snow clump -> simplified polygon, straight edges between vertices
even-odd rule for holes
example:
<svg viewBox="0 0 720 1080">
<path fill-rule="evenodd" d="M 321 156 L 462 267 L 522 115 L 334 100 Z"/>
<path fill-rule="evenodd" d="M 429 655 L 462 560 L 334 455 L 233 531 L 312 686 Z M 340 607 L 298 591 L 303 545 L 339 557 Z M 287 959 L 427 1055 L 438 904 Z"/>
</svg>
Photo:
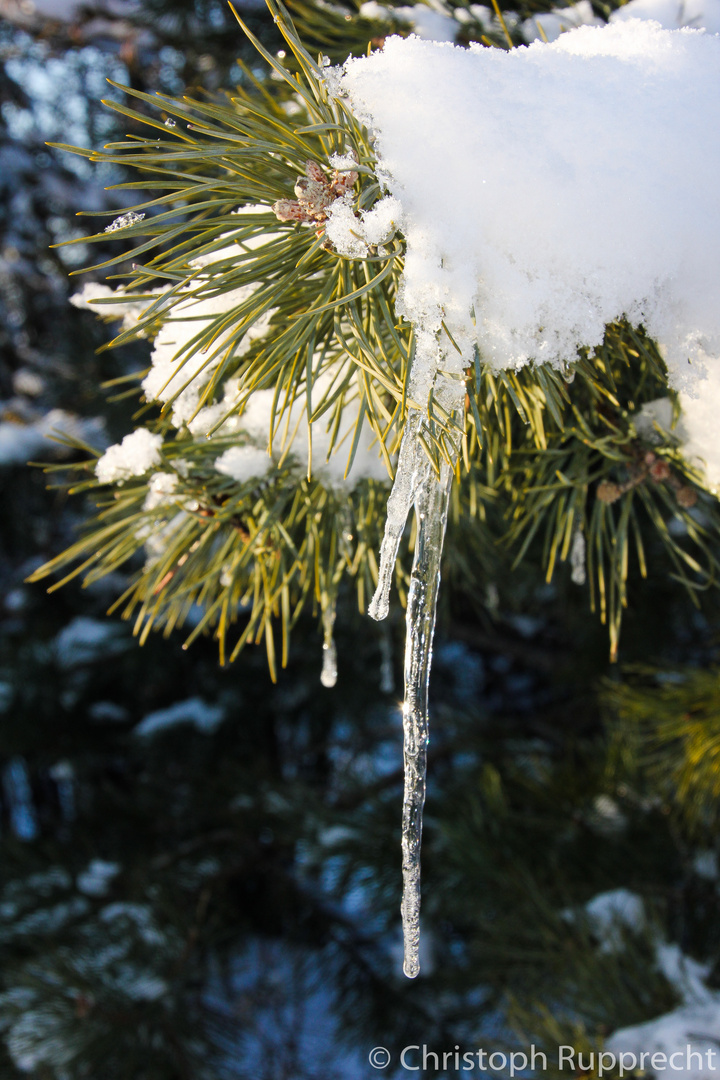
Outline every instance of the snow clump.
<svg viewBox="0 0 720 1080">
<path fill-rule="evenodd" d="M 133 476 L 141 476 L 160 463 L 161 459 L 162 436 L 151 432 L 144 428 L 139 428 L 123 438 L 122 443 L 111 446 L 98 460 L 95 470 L 99 483 L 121 483 Z"/>
<path fill-rule="evenodd" d="M 497 369 L 518 368 L 529 362 L 549 362 L 560 368 L 575 358 L 578 346 L 598 347 L 607 324 L 623 316 L 643 326 L 662 345 L 673 386 L 690 388 L 720 354 L 720 209 L 715 182 L 720 166 L 720 39 L 694 30 L 665 30 L 653 22 L 632 20 L 602 27 L 583 26 L 551 42 L 508 51 L 472 45 L 467 49 L 410 38 L 388 37 L 382 51 L 348 61 L 331 79 L 375 134 L 381 173 L 403 208 L 407 251 L 398 311 L 416 325 L 419 362 L 432 370 L 444 320 L 468 364 L 476 342 L 483 360 Z"/>
<path fill-rule="evenodd" d="M 336 200 L 328 207 L 328 220 L 325 226 L 326 235 L 338 253 L 351 258 L 366 258 L 369 253 L 369 248 L 381 246 L 389 241 L 402 222 L 402 208 L 400 202 L 395 198 L 388 196 L 380 200 L 369 211 L 362 211 L 359 219 L 355 214 L 351 200 L 347 195 Z"/>
</svg>

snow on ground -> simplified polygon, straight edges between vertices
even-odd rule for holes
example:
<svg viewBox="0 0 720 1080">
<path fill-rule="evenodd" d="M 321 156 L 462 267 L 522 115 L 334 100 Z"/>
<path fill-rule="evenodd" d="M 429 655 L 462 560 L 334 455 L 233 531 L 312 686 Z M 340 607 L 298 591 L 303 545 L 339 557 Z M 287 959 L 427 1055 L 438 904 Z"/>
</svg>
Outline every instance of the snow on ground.
<svg viewBox="0 0 720 1080">
<path fill-rule="evenodd" d="M 442 316 L 468 359 L 477 340 L 482 358 L 497 368 L 519 367 L 533 359 L 561 366 L 574 358 L 576 347 L 600 345 L 606 324 L 623 315 L 644 326 L 663 345 L 674 386 L 690 386 L 707 361 L 711 367 L 720 353 L 720 306 L 716 292 L 720 273 L 720 212 L 715 179 L 720 163 L 720 39 L 692 30 L 667 31 L 648 21 L 633 20 L 602 27 L 583 26 L 550 43 L 509 51 L 472 46 L 466 49 L 409 38 L 390 37 L 381 52 L 349 61 L 329 76 L 329 89 L 345 91 L 357 115 L 376 133 L 380 175 L 405 210 L 407 253 L 399 310 L 423 333 L 439 335 Z"/>
<path fill-rule="evenodd" d="M 77 876 L 76 883 L 78 890 L 86 895 L 96 897 L 104 896 L 108 893 L 112 880 L 120 872 L 121 867 L 119 863 L 93 858 L 84 871 Z"/>
<path fill-rule="evenodd" d="M 56 636 L 53 646 L 56 661 L 61 668 L 71 668 L 105 658 L 128 646 L 121 627 L 107 620 L 101 620 L 88 616 L 76 616 Z"/>
<path fill-rule="evenodd" d="M 133 734 L 138 737 L 147 737 L 180 724 L 192 724 L 199 732 L 212 734 L 224 718 L 224 710 L 221 706 L 209 704 L 199 697 L 193 697 L 166 708 L 147 714 L 133 730 Z"/>
<path fill-rule="evenodd" d="M 13 401 L 5 404 L 4 415 L 14 418 L 0 420 L 0 465 L 25 464 L 34 457 L 43 459 L 67 455 L 67 449 L 53 440 L 64 435 L 95 446 L 106 445 L 104 418 L 83 418 L 62 409 L 52 409 L 43 415 L 35 414 L 25 422 L 14 416 Z"/>
<path fill-rule="evenodd" d="M 720 993 L 709 988 L 705 981 L 710 973 L 710 965 L 703 965 L 684 954 L 678 945 L 667 943 L 656 930 L 653 934 L 656 966 L 674 987 L 682 1001 L 679 1007 L 650 1021 L 616 1030 L 605 1042 L 604 1049 L 614 1055 L 628 1055 L 621 1064 L 626 1075 L 635 1069 L 653 1074 L 656 1078 L 671 1077 L 675 1080 L 709 1080 L 720 1075 Z M 642 898 L 629 890 L 621 888 L 596 895 L 585 906 L 581 913 L 599 942 L 600 952 L 617 952 L 623 950 L 623 931 L 642 933 L 653 932 L 647 919 Z M 572 911 L 566 914 L 573 922 L 579 913 Z"/>
</svg>

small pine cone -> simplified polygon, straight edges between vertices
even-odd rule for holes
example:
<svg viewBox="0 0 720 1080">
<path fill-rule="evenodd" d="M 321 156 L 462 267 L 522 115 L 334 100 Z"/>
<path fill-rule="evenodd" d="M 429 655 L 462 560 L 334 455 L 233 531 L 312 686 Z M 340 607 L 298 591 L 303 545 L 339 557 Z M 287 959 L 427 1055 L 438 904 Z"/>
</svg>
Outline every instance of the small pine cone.
<svg viewBox="0 0 720 1080">
<path fill-rule="evenodd" d="M 668 480 L 671 474 L 670 468 L 666 461 L 657 458 L 650 466 L 649 472 L 653 480 L 660 482 Z"/>
<path fill-rule="evenodd" d="M 607 504 L 611 504 L 618 500 L 622 493 L 620 486 L 610 481 L 604 480 L 599 483 L 596 494 L 599 500 Z"/>
<path fill-rule="evenodd" d="M 677 501 L 680 506 L 684 508 L 692 508 L 697 502 L 697 492 L 691 487 L 686 485 L 682 485 L 675 492 Z"/>
<path fill-rule="evenodd" d="M 272 208 L 277 217 L 281 221 L 293 221 L 306 222 L 312 219 L 298 201 L 285 199 L 275 202 Z"/>
</svg>

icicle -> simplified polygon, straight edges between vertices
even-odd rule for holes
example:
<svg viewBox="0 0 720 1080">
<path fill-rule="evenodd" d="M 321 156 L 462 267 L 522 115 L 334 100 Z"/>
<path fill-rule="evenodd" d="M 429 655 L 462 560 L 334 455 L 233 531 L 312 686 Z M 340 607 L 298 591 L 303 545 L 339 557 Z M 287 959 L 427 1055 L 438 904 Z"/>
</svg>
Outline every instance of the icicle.
<svg viewBox="0 0 720 1080">
<path fill-rule="evenodd" d="M 403 710 L 405 783 L 402 820 L 402 853 L 403 893 L 401 906 L 404 941 L 404 974 L 413 979 L 419 974 L 420 861 L 423 807 L 425 799 L 428 732 L 428 689 L 442 552 L 453 472 L 449 465 L 443 463 L 440 478 L 431 470 L 416 496 L 417 535 L 406 614 L 405 695 Z"/>
<path fill-rule="evenodd" d="M 586 544 L 584 534 L 579 527 L 574 533 L 572 543 L 570 559 L 571 559 L 571 579 L 574 584 L 583 585 L 586 583 Z"/>
<path fill-rule="evenodd" d="M 389 597 L 394 569 L 400 542 L 409 513 L 415 501 L 418 490 L 428 483 L 429 476 L 433 471 L 427 456 L 418 438 L 419 431 L 424 418 L 419 412 L 412 412 L 408 418 L 402 438 L 395 478 L 387 505 L 387 515 L 384 534 L 381 546 L 377 589 L 367 610 L 371 617 L 378 621 L 386 618 L 389 610 Z"/>
<path fill-rule="evenodd" d="M 336 615 L 336 606 L 334 598 L 327 608 L 323 611 L 322 616 L 324 636 L 323 649 L 323 663 L 321 675 L 321 682 L 324 687 L 331 688 L 335 686 L 337 681 L 337 653 L 333 633 Z"/>
<path fill-rule="evenodd" d="M 420 858 L 423 807 L 425 798 L 428 730 L 427 699 L 442 551 L 454 468 L 445 461 L 436 475 L 422 442 L 427 441 L 433 424 L 428 411 L 412 410 L 405 424 L 393 486 L 388 500 L 385 530 L 381 546 L 377 589 L 369 607 L 369 615 L 378 621 L 387 617 L 392 578 L 400 542 L 411 508 L 416 508 L 417 534 L 406 614 L 405 693 L 403 708 L 404 752 L 404 795 L 402 821 L 402 854 L 403 892 L 401 906 L 404 943 L 404 972 L 409 979 L 419 975 Z M 457 456 L 465 393 L 461 362 L 455 356 L 449 361 L 438 346 L 425 340 L 415 353 L 408 389 L 410 399 L 429 402 L 431 395 L 451 422 L 448 434 L 449 445 Z"/>
<path fill-rule="evenodd" d="M 380 647 L 381 649 L 380 687 L 381 693 L 390 694 L 394 691 L 395 682 L 393 669 L 392 638 L 387 623 L 382 626 Z"/>
</svg>

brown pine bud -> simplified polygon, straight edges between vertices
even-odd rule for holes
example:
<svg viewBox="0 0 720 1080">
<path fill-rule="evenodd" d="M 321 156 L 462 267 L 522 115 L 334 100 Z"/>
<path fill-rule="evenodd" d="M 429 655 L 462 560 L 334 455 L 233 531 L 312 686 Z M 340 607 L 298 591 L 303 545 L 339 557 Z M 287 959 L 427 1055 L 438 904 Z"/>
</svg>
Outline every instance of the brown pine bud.
<svg viewBox="0 0 720 1080">
<path fill-rule="evenodd" d="M 676 490 L 676 498 L 679 505 L 684 508 L 692 508 L 697 502 L 697 492 L 691 486 L 683 485 Z"/>
<path fill-rule="evenodd" d="M 300 204 L 298 201 L 284 199 L 274 203 L 272 209 L 280 221 L 294 221 L 305 222 L 311 220 L 305 209 Z"/>
<path fill-rule="evenodd" d="M 358 178 L 358 173 L 354 171 L 339 173 L 336 171 L 333 179 L 332 188 L 337 197 L 341 197 L 352 190 Z"/>
<path fill-rule="evenodd" d="M 618 500 L 622 493 L 621 488 L 616 483 L 606 480 L 604 480 L 599 483 L 596 494 L 599 500 L 607 504 L 611 504 Z"/>
<path fill-rule="evenodd" d="M 312 160 L 306 160 L 306 175 L 309 180 L 324 186 L 328 186 L 328 179 L 319 164 Z"/>
<path fill-rule="evenodd" d="M 668 480 L 671 474 L 670 468 L 666 461 L 657 458 L 650 466 L 649 473 L 654 480 L 659 482 Z"/>
</svg>

